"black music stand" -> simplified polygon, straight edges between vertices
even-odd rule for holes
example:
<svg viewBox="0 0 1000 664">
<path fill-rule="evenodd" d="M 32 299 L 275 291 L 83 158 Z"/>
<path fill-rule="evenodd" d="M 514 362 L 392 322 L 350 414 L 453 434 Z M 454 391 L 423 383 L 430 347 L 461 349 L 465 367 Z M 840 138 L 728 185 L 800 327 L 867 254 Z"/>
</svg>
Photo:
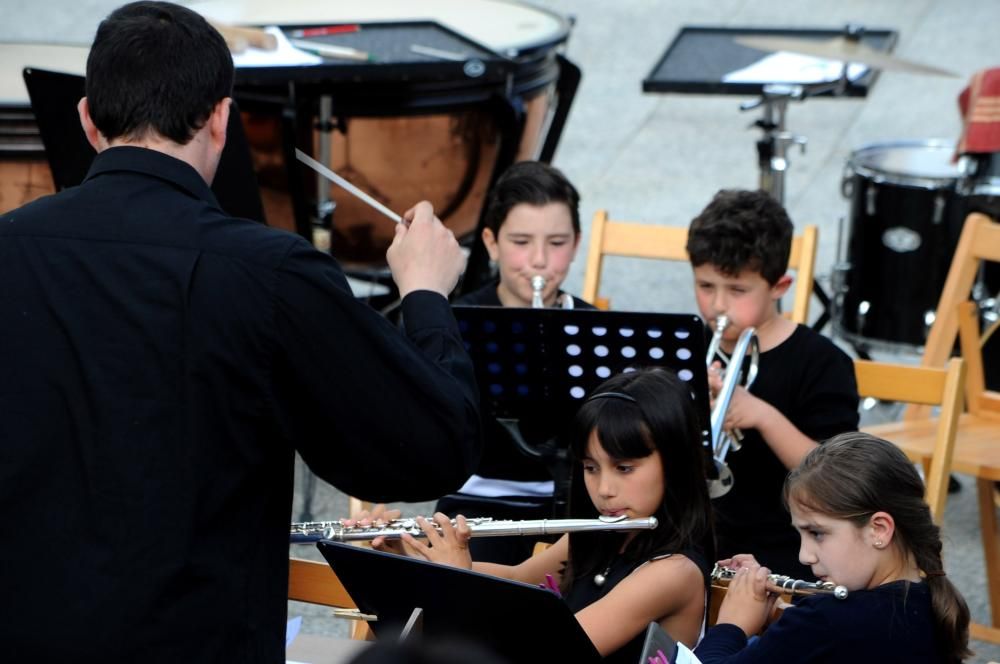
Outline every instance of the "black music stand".
<svg viewBox="0 0 1000 664">
<path fill-rule="evenodd" d="M 642 82 L 642 92 L 672 93 L 760 95 L 768 80 L 735 82 L 726 80 L 727 74 L 751 65 L 762 57 L 762 51 L 734 42 L 736 37 L 787 37 L 821 41 L 845 35 L 844 29 L 827 29 L 758 27 L 684 26 L 673 39 L 652 70 Z M 864 28 L 858 38 L 861 43 L 875 50 L 888 53 L 894 46 L 899 33 L 890 29 Z M 878 75 L 878 69 L 870 68 L 860 79 L 848 81 L 843 92 L 846 96 L 866 96 Z M 828 95 L 838 94 L 831 88 L 822 93 Z M 808 85 L 816 81 L 799 81 L 799 85 Z"/>
<path fill-rule="evenodd" d="M 79 121 L 77 103 L 85 94 L 85 78 L 78 75 L 25 67 L 23 75 L 57 191 L 80 184 L 85 178 L 96 153 L 87 140 Z M 258 185 L 239 110 L 234 100 L 227 129 L 227 139 L 212 187 L 219 204 L 227 214 L 266 223 Z"/>
<path fill-rule="evenodd" d="M 474 640 L 513 662 L 530 661 L 568 661 L 577 664 L 600 663 L 600 656 L 565 602 L 550 590 L 507 579 L 340 543 L 321 541 L 317 546 L 353 599 L 361 613 L 375 615 L 379 619 L 371 625 L 379 639 L 396 637 L 420 608 L 422 634 L 430 638 L 457 637 Z"/>
<path fill-rule="evenodd" d="M 481 411 L 483 418 L 493 417 L 502 424 L 521 451 L 545 462 L 555 480 L 555 517 L 564 516 L 570 477 L 570 465 L 564 433 L 584 398 L 606 379 L 634 367 L 657 366 L 669 368 L 690 385 L 701 424 L 706 461 L 710 461 L 708 383 L 705 368 L 705 335 L 703 322 L 697 315 L 609 311 L 458 306 L 452 307 L 475 370 L 481 396 Z M 713 463 L 706 465 L 711 475 L 715 467 Z"/>
</svg>

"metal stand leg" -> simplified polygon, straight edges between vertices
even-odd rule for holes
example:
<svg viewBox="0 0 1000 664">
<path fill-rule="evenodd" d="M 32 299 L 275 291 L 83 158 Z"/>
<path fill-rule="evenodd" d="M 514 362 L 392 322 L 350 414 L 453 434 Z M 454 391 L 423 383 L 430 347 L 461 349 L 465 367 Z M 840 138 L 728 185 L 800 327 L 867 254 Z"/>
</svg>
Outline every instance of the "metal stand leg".
<svg viewBox="0 0 1000 664">
<path fill-rule="evenodd" d="M 802 86 L 774 84 L 764 86 L 762 95 L 759 99 L 741 105 L 741 111 L 759 107 L 763 109 L 763 116 L 753 124 L 763 131 L 763 137 L 757 141 L 758 163 L 760 171 L 759 185 L 761 189 L 770 193 L 773 198 L 784 206 L 785 200 L 786 174 L 789 166 L 788 153 L 791 146 L 798 145 L 804 154 L 807 138 L 787 131 L 785 124 L 788 102 L 793 99 L 803 99 L 808 92 Z M 820 331 L 830 320 L 831 299 L 815 278 L 811 288 L 823 307 L 823 312 L 813 325 L 813 329 Z"/>
<path fill-rule="evenodd" d="M 332 154 L 331 135 L 335 126 L 332 122 L 332 96 L 323 94 L 319 99 L 319 106 L 317 128 L 319 135 L 319 141 L 318 160 L 327 167 L 331 166 Z M 328 228 L 332 221 L 332 216 L 335 204 L 330 195 L 330 184 L 323 175 L 316 173 L 316 216 L 323 226 Z"/>
<path fill-rule="evenodd" d="M 299 515 L 298 521 L 303 522 L 310 522 L 314 521 L 313 508 L 313 500 L 315 492 L 316 481 L 316 477 L 303 460 L 300 466 L 302 472 L 299 481 L 299 486 L 302 497 L 302 504 Z"/>
</svg>

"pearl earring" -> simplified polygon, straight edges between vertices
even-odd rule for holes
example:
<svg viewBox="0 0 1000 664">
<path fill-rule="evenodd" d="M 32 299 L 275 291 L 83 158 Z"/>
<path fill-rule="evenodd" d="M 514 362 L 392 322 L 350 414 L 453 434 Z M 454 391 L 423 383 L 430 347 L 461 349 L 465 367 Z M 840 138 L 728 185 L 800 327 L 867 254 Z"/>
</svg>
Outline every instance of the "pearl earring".
<svg viewBox="0 0 1000 664">
<path fill-rule="evenodd" d="M 876 540 L 874 543 L 874 544 L 876 548 L 880 548 L 884 545 L 882 540 Z"/>
</svg>

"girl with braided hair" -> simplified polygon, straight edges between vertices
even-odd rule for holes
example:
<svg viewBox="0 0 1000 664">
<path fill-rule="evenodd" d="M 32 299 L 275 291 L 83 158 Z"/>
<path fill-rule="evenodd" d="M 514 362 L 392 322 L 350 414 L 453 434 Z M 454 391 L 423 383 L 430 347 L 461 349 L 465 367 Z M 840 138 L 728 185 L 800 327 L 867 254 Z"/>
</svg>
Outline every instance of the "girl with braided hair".
<svg viewBox="0 0 1000 664">
<path fill-rule="evenodd" d="M 969 610 L 963 598 L 948 579 L 942 566 L 940 528 L 932 522 L 929 508 L 923 499 L 924 486 L 912 463 L 894 444 L 867 434 L 855 432 L 834 437 L 811 451 L 785 481 L 784 497 L 801 540 L 799 558 L 819 579 L 845 586 L 850 594 L 842 600 L 830 595 L 813 595 L 792 606 L 757 640 L 747 647 L 747 637 L 761 631 L 775 599 L 765 582 L 770 570 L 760 566 L 747 554 L 722 563 L 738 569 L 719 612 L 718 620 L 695 652 L 704 664 L 787 661 L 800 662 L 870 661 L 875 662 L 959 662 L 972 655 L 968 649 Z"/>
</svg>

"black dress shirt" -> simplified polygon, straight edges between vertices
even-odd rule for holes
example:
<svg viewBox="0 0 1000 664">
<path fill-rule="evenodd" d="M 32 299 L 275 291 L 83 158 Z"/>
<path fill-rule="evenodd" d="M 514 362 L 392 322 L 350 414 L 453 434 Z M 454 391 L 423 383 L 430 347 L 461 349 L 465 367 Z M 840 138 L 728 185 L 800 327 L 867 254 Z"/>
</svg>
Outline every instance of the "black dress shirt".
<svg viewBox="0 0 1000 664">
<path fill-rule="evenodd" d="M 354 297 L 336 263 L 297 236 L 225 215 L 194 168 L 161 152 L 118 146 L 99 154 L 83 184 L 0 216 L 0 552 L 0 648 L 8 661 L 283 662 L 286 607 L 288 542 L 295 448 L 317 474 L 346 492 L 372 500 L 428 500 L 458 488 L 476 466 L 481 448 L 474 374 L 445 298 L 429 291 L 411 293 L 403 302 L 406 337 Z"/>
</svg>

